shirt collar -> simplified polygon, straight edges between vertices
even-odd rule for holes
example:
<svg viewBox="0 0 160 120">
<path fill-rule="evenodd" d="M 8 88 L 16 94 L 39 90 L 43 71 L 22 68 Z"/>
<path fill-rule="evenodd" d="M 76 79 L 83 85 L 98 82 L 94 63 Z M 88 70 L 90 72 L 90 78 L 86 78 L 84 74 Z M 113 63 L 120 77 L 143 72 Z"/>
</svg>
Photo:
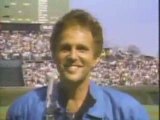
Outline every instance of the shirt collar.
<svg viewBox="0 0 160 120">
<path fill-rule="evenodd" d="M 95 101 L 95 104 L 90 108 L 86 114 L 92 117 L 98 118 L 102 118 L 101 119 L 105 117 L 106 118 L 107 116 L 108 120 L 109 120 L 109 116 L 111 115 L 111 104 L 109 100 L 109 97 L 106 98 L 108 99 L 104 98 L 104 93 L 102 88 L 99 87 L 101 86 L 96 85 L 96 83 L 92 81 L 90 81 L 89 92 L 91 96 L 92 96 Z M 64 108 L 61 106 L 60 105 L 58 101 L 58 95 L 59 97 L 58 90 L 56 90 L 52 93 L 55 93 L 53 94 L 54 100 L 54 110 L 57 110 L 62 113 L 65 112 L 65 108 Z M 59 88 L 57 87 L 56 87 L 57 89 Z M 58 84 L 57 85 L 58 87 Z M 104 107 L 105 106 L 107 107 Z"/>
<path fill-rule="evenodd" d="M 90 87 L 89 90 L 91 91 L 89 91 L 91 95 L 95 101 L 95 105 L 94 103 L 93 107 L 90 108 L 87 113 L 88 115 L 93 117 L 100 118 L 104 118 L 106 111 L 105 107 L 104 106 L 106 101 L 105 101 L 102 89 L 100 89 L 100 87 L 96 85 L 92 80 L 90 83 Z"/>
<path fill-rule="evenodd" d="M 52 100 L 52 104 L 54 108 L 54 111 L 59 111 L 57 112 L 64 113 L 65 112 L 65 108 L 63 108 L 60 104 L 58 100 L 59 96 L 58 90 L 59 92 L 58 88 L 59 90 L 59 82 L 57 83 L 56 84 L 54 88 L 52 93 L 53 99 Z"/>
</svg>

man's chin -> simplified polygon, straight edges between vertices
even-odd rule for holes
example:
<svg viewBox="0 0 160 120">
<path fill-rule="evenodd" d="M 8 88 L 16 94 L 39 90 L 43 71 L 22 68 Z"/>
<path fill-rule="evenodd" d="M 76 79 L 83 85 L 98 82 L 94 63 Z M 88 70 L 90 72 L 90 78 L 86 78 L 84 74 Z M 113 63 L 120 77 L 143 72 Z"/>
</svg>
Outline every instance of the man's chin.
<svg viewBox="0 0 160 120">
<path fill-rule="evenodd" d="M 71 77 L 73 78 L 69 77 L 68 77 L 62 80 L 64 83 L 74 84 L 78 84 L 82 82 L 83 80 L 76 78 Z"/>
<path fill-rule="evenodd" d="M 80 82 L 82 80 L 76 79 L 66 79 L 66 82 L 75 83 Z"/>
</svg>

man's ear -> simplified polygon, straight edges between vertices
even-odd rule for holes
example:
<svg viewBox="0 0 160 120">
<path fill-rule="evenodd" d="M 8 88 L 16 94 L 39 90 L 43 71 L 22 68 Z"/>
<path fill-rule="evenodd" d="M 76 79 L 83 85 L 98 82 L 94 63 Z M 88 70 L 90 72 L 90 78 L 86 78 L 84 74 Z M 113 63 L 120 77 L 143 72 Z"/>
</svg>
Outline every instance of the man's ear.
<svg viewBox="0 0 160 120">
<path fill-rule="evenodd" d="M 96 62 L 97 65 L 99 63 L 101 58 L 99 57 L 97 57 Z"/>
<path fill-rule="evenodd" d="M 95 60 L 93 64 L 93 68 L 94 67 L 99 63 L 100 59 L 100 57 L 96 57 L 98 58 L 95 58 Z"/>
</svg>

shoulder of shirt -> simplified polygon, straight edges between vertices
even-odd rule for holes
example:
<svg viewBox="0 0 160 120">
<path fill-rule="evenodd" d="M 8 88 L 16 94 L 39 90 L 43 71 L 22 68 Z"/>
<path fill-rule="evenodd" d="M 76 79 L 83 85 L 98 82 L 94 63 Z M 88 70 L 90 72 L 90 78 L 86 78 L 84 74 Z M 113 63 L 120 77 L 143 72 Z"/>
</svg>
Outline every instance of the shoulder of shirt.
<svg viewBox="0 0 160 120">
<path fill-rule="evenodd" d="M 142 104 L 132 96 L 127 93 L 121 91 L 115 88 L 109 87 L 102 87 L 102 89 L 104 93 L 105 98 L 109 99 L 112 105 L 113 107 L 114 105 L 114 109 L 118 109 L 116 110 L 118 111 L 126 117 L 126 119 L 131 117 L 135 119 L 132 120 L 138 120 L 136 119 L 143 120 L 149 120 L 149 116 L 148 113 Z"/>
<path fill-rule="evenodd" d="M 108 86 L 104 87 L 105 86 L 100 86 L 102 89 L 104 93 L 105 94 L 114 99 L 118 99 L 119 102 L 120 100 L 120 99 L 117 98 L 121 98 L 121 102 L 122 101 L 126 100 L 130 100 L 137 101 L 134 97 L 129 94 L 118 89 L 113 87 Z"/>
<path fill-rule="evenodd" d="M 112 103 L 121 108 L 125 108 L 126 105 L 128 108 L 134 108 L 138 106 L 140 107 L 142 106 L 140 102 L 135 98 L 129 94 L 119 90 L 119 89 L 111 87 L 103 87 L 99 86 L 101 87 L 105 97 L 109 98 Z"/>
<path fill-rule="evenodd" d="M 43 87 L 39 88 L 36 88 L 26 93 L 15 100 L 10 107 L 11 112 L 12 111 L 15 111 L 19 109 L 19 110 L 24 108 L 27 107 L 31 106 L 38 103 L 43 102 L 46 100 L 46 95 L 47 87 Z"/>
</svg>

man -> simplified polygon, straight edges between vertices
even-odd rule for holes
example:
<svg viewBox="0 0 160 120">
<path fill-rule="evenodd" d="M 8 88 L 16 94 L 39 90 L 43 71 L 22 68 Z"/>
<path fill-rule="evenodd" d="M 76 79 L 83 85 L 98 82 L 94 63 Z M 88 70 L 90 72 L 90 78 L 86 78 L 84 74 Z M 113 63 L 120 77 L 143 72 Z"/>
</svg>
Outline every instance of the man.
<svg viewBox="0 0 160 120">
<path fill-rule="evenodd" d="M 148 115 L 143 107 L 134 99 L 130 96 L 126 94 L 108 87 L 102 87 L 95 84 L 90 78 L 90 73 L 97 63 L 102 50 L 103 42 L 103 38 L 102 29 L 98 21 L 94 18 L 88 13 L 82 10 L 72 10 L 61 18 L 55 25 L 53 31 L 50 42 L 51 46 L 52 55 L 55 62 L 57 66 L 59 73 L 59 81 L 52 85 L 54 83 L 50 83 L 48 91 L 54 93 L 48 96 L 47 95 L 47 88 L 45 87 L 33 90 L 20 98 L 13 103 L 8 112 L 8 120 L 43 120 L 47 119 L 64 120 L 149 120 Z M 54 90 L 49 90 L 52 86 Z M 50 102 L 48 105 L 48 100 Z"/>
</svg>

